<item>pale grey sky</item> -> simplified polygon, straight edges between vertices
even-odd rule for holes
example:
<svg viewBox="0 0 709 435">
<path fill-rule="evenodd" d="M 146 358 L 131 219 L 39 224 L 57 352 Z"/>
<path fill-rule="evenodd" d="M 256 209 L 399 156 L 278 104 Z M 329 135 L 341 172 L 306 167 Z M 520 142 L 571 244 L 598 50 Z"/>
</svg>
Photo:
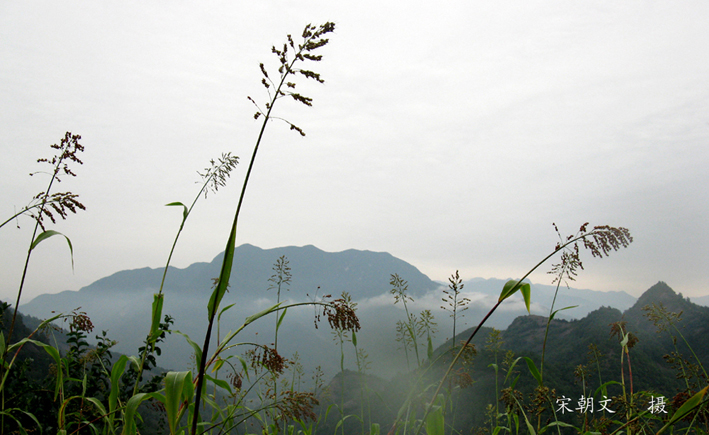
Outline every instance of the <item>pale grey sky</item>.
<svg viewBox="0 0 709 435">
<path fill-rule="evenodd" d="M 74 244 L 76 266 L 73 274 L 65 242 L 49 239 L 33 255 L 23 302 L 41 293 L 75 290 L 122 269 L 162 266 L 179 223 L 180 211 L 163 204 L 191 201 L 199 189 L 197 171 L 227 150 L 243 158 L 228 187 L 198 204 L 178 246 L 173 265 L 183 267 L 198 261 L 209 261 L 224 248 L 244 173 L 259 126 L 246 95 L 265 101 L 258 64 L 263 61 L 275 72 L 271 46 L 283 44 L 286 34 L 299 35 L 306 23 L 336 22 L 337 26 L 318 69 L 327 83 L 300 82 L 301 92 L 315 99 L 312 109 L 282 99 L 275 110 L 307 131 L 304 139 L 277 122 L 269 126 L 252 178 L 240 224 L 239 241 L 263 247 L 312 244 L 328 252 L 352 248 L 387 252 L 413 264 L 433 279 L 443 280 L 458 268 L 462 277 L 519 277 L 552 249 L 557 240 L 551 222 L 570 235 L 584 222 L 628 227 L 636 240 L 630 248 L 601 261 L 587 257 L 576 287 L 626 291 L 636 296 L 659 280 L 690 297 L 709 294 L 704 273 L 709 258 L 707 172 L 709 157 L 709 3 L 702 1 L 497 1 L 410 2 L 405 9 L 388 1 L 327 1 L 181 2 L 1 2 L 0 11 L 1 216 L 9 217 L 46 186 L 47 179 L 27 174 L 43 168 L 34 160 L 52 155 L 49 145 L 59 141 L 66 130 L 83 135 L 84 164 L 57 189 L 77 192 L 88 210 L 53 227 L 69 236 Z M 30 219 L 20 219 L 21 230 L 12 225 L 0 228 L 0 298 L 14 302 L 32 226 Z M 539 272 L 531 280 L 548 284 L 551 277 Z"/>
</svg>

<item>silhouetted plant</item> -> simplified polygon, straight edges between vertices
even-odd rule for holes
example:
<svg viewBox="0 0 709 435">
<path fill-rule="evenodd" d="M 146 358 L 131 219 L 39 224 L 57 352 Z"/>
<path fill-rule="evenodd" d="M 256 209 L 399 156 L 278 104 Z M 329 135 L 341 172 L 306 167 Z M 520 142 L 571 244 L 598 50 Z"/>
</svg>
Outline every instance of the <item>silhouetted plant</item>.
<svg viewBox="0 0 709 435">
<path fill-rule="evenodd" d="M 277 304 L 280 304 L 281 300 L 281 290 L 289 290 L 292 276 L 288 260 L 285 255 L 281 255 L 272 268 L 274 272 L 268 281 L 272 284 L 269 285 L 268 290 L 276 290 L 277 294 Z M 274 348 L 278 348 L 278 332 L 281 324 L 286 313 L 285 309 L 281 315 L 279 315 L 279 309 L 276 313 L 274 340 Z"/>
<path fill-rule="evenodd" d="M 150 360 L 155 368 L 155 352 L 159 355 L 160 349 L 156 347 L 156 343 L 164 338 L 167 329 L 161 328 L 162 311 L 164 300 L 163 290 L 168 270 L 178 241 L 185 224 L 199 198 L 204 194 L 205 200 L 210 189 L 215 195 L 219 188 L 225 186 L 227 180 L 238 163 L 238 157 L 225 152 L 217 161 L 211 158 L 209 167 L 205 168 L 203 173 L 198 171 L 197 173 L 202 180 L 202 186 L 192 202 L 189 208 L 181 202 L 172 202 L 165 205 L 183 207 L 182 219 L 167 258 L 158 292 L 154 296 L 152 307 L 150 330 L 144 342 L 144 346 L 140 348 L 141 359 L 138 368 L 132 367 L 128 370 L 135 372 L 135 381 L 133 385 L 133 395 L 137 394 L 142 377 L 142 373 L 145 369 L 146 360 Z"/>
<path fill-rule="evenodd" d="M 213 323 L 221 301 L 226 291 L 231 275 L 236 239 L 238 220 L 253 166 L 266 126 L 271 119 L 271 115 L 276 101 L 285 96 L 290 96 L 294 99 L 309 106 L 313 104 L 311 99 L 288 89 L 295 89 L 296 83 L 287 80 L 293 75 L 298 73 L 308 78 L 312 78 L 321 83 L 323 82 L 318 73 L 296 67 L 298 62 L 313 61 L 320 61 L 322 57 L 312 53 L 325 45 L 330 41 L 323 36 L 334 31 L 334 23 L 329 22 L 319 26 L 306 25 L 302 35 L 303 43 L 296 46 L 291 36 L 287 37 L 288 41 L 281 50 L 272 47 L 272 51 L 278 58 L 280 65 L 278 69 L 280 79 L 277 83 L 272 81 L 262 63 L 260 67 L 263 76 L 262 83 L 268 92 L 269 98 L 265 106 L 265 111 L 260 108 L 253 98 L 248 97 L 256 106 L 258 110 L 254 116 L 255 120 L 263 116 L 262 124 L 245 177 L 231 229 L 226 246 L 218 283 L 208 303 L 208 324 L 198 369 L 194 407 L 195 411 L 190 433 L 196 435 L 205 371 L 207 364 L 207 356 Z M 286 120 L 291 129 L 304 135 L 303 130 Z"/>
<path fill-rule="evenodd" d="M 35 226 L 27 254 L 10 327 L 8 336 L 11 336 L 23 290 L 31 254 L 35 247 L 44 240 L 55 235 L 63 235 L 58 232 L 46 229 L 44 218 L 48 217 L 54 224 L 57 220 L 49 208 L 50 207 L 64 220 L 67 216 L 67 210 L 75 214 L 77 208 L 85 211 L 85 206 L 77 200 L 78 196 L 70 192 L 50 194 L 55 181 L 61 182 L 60 175 L 77 176 L 69 167 L 69 162 L 84 164 L 76 155 L 85 149 L 79 142 L 81 136 L 66 132 L 59 144 L 54 144 L 49 147 L 59 151 L 51 158 L 41 158 L 36 161 L 40 163 L 47 163 L 53 167 L 47 189 L 34 196 L 31 203 L 20 214 L 28 212 L 35 222 Z M 72 266 L 73 264 L 73 250 L 70 239 L 65 236 L 72 254 Z M 30 174 L 31 176 L 42 172 L 38 171 Z M 37 234 L 40 227 L 43 233 Z"/>
<path fill-rule="evenodd" d="M 464 286 L 458 270 L 448 278 L 449 282 L 448 290 L 444 289 L 443 292 L 446 296 L 441 300 L 448 304 L 441 306 L 442 309 L 451 312 L 450 316 L 453 320 L 453 334 L 452 338 L 451 349 L 455 348 L 456 332 L 456 323 L 458 318 L 463 316 L 463 312 L 469 308 L 470 299 L 460 296 L 460 292 Z"/>
<path fill-rule="evenodd" d="M 405 320 L 399 320 L 396 327 L 397 339 L 402 345 L 404 349 L 407 361 L 407 367 L 409 367 L 408 348 L 411 347 L 415 354 L 417 366 L 421 366 L 421 359 L 419 355 L 419 345 L 417 339 L 419 335 L 417 326 L 418 320 L 415 314 L 411 313 L 408 308 L 408 303 L 415 301 L 408 293 L 408 282 L 402 278 L 397 274 L 392 274 L 390 282 L 391 287 L 390 292 L 394 297 L 395 305 L 401 302 L 404 308 L 405 314 Z"/>
<path fill-rule="evenodd" d="M 73 266 L 73 249 L 70 239 L 66 236 L 56 231 L 46 229 L 45 216 L 53 223 L 57 223 L 53 211 L 65 220 L 69 212 L 76 213 L 77 209 L 85 209 L 84 205 L 78 201 L 78 195 L 69 192 L 59 193 L 51 193 L 55 180 L 58 184 L 64 175 L 77 176 L 70 167 L 69 163 L 83 164 L 76 154 L 85 150 L 79 142 L 81 136 L 66 132 L 59 144 L 52 144 L 51 148 L 57 150 L 56 154 L 50 158 L 41 158 L 36 161 L 40 163 L 46 163 L 52 166 L 49 183 L 46 189 L 33 197 L 30 204 L 4 222 L 0 227 L 22 214 L 28 213 L 35 222 L 31 240 L 28 248 L 15 304 L 12 318 L 8 331 L 8 341 L 12 338 L 17 316 L 17 311 L 20 304 L 32 252 L 41 242 L 55 235 L 62 235 L 66 240 L 69 247 Z M 12 362 L 7 361 L 9 347 L 5 345 L 3 338 L 0 352 L 0 395 L 4 395 L 4 383 L 7 378 L 7 372 L 12 369 Z M 3 400 L 0 411 L 3 426 L 6 412 Z M 42 171 L 29 174 L 32 176 Z M 41 227 L 42 232 L 38 234 Z"/>
<path fill-rule="evenodd" d="M 570 248 L 576 251 L 578 244 L 583 243 L 584 248 L 590 251 L 593 257 L 602 258 L 609 255 L 610 251 L 615 251 L 630 244 L 632 240 L 629 230 L 621 227 L 617 228 L 608 226 L 596 226 L 589 230 L 589 223 L 584 223 L 576 235 L 569 236 L 564 240 L 557 243 L 553 251 L 534 266 L 520 280 L 510 280 L 505 284 L 497 302 L 472 332 L 465 344 L 454 358 L 438 385 L 416 431 L 417 435 L 421 432 L 429 414 L 433 408 L 441 389 L 463 351 L 487 320 L 496 310 L 500 304 L 518 291 L 522 293 L 528 312 L 530 304 L 530 284 L 523 282 L 529 275 L 553 256 Z M 530 370 L 540 386 L 544 386 L 538 370 L 531 359 L 525 358 Z M 572 257 L 565 269 L 571 272 L 580 266 L 580 262 L 574 262 Z"/>
</svg>

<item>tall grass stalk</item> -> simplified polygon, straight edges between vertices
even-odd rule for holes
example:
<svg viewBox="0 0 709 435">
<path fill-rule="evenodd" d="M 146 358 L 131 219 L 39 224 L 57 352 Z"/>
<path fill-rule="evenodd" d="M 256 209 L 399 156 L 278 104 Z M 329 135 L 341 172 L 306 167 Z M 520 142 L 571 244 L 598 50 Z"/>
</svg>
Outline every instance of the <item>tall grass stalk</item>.
<svg viewBox="0 0 709 435">
<path fill-rule="evenodd" d="M 329 22 L 317 27 L 308 24 L 302 33 L 303 43 L 296 47 L 291 36 L 288 34 L 288 43 L 283 45 L 282 51 L 273 47 L 272 51 L 277 55 L 280 63 L 279 71 L 280 79 L 276 85 L 270 78 L 263 64 L 260 65 L 263 76 L 262 83 L 269 92 L 270 98 L 265 107 L 265 112 L 259 108 L 254 118 L 264 117 L 262 123 L 243 183 L 232 225 L 226 245 L 225 252 L 217 285 L 210 299 L 208 307 L 208 324 L 199 364 L 196 384 L 195 405 L 195 410 L 190 433 L 196 435 L 208 352 L 214 318 L 220 303 L 226 291 L 231 275 L 237 232 L 238 221 L 255 161 L 266 127 L 272 116 L 272 112 L 277 100 L 283 97 L 288 96 L 310 107 L 312 100 L 288 89 L 295 89 L 295 83 L 287 80 L 294 74 L 298 73 L 319 82 L 324 82 L 317 73 L 309 70 L 297 69 L 296 64 L 305 60 L 316 61 L 321 60 L 321 56 L 312 54 L 313 51 L 327 44 L 328 40 L 322 36 L 334 31 L 334 23 Z M 287 121 L 291 128 L 304 136 L 303 130 Z M 289 46 L 294 55 L 289 57 Z M 275 88 L 271 95 L 270 91 L 271 87 Z M 256 103 L 249 97 L 252 102 Z"/>
<path fill-rule="evenodd" d="M 35 221 L 32 235 L 26 255 L 11 322 L 8 329 L 7 346 L 1 332 L 2 349 L 0 349 L 0 378 L 2 382 L 0 386 L 0 428 L 5 426 L 5 416 L 8 415 L 5 409 L 5 393 L 4 384 L 14 361 L 6 361 L 12 342 L 12 338 L 17 319 L 17 315 L 33 250 L 43 241 L 55 235 L 62 235 L 66 240 L 69 247 L 73 270 L 73 249 L 71 241 L 68 237 L 56 231 L 46 229 L 44 219 L 49 218 L 53 223 L 57 222 L 53 212 L 57 214 L 64 220 L 67 216 L 67 211 L 74 213 L 79 209 L 85 210 L 85 206 L 75 199 L 79 196 L 68 192 L 64 193 L 50 194 L 55 182 L 61 182 L 60 175 L 77 176 L 69 167 L 69 162 L 80 164 L 84 163 L 77 157 L 77 153 L 82 152 L 84 148 L 79 142 L 81 136 L 66 132 L 60 143 L 51 145 L 58 152 L 50 159 L 40 158 L 36 162 L 49 164 L 53 167 L 47 189 L 37 195 L 31 200 L 36 203 L 26 207 L 20 214 L 32 211 L 30 214 Z M 0 226 L 4 225 L 19 215 L 15 214 Z M 29 174 L 34 175 L 38 173 Z"/>
<path fill-rule="evenodd" d="M 581 226 L 577 235 L 568 237 L 566 241 L 557 243 L 555 249 L 540 261 L 518 280 L 511 280 L 506 283 L 497 302 L 481 321 L 471 334 L 453 359 L 439 382 L 431 400 L 425 408 L 423 417 L 415 435 L 420 433 L 441 389 L 456 363 L 460 358 L 466 348 L 490 316 L 495 312 L 502 302 L 518 291 L 522 292 L 528 312 L 530 308 L 530 284 L 522 282 L 538 268 L 555 255 L 571 246 L 577 246 L 579 242 L 583 242 L 584 248 L 590 250 L 593 257 L 602 258 L 609 255 L 610 251 L 617 251 L 622 247 L 626 247 L 633 241 L 629 231 L 625 228 L 617 228 L 606 226 L 596 226 L 591 231 L 587 230 L 588 222 Z"/>
<path fill-rule="evenodd" d="M 151 314 L 151 327 L 145 342 L 133 390 L 133 396 L 137 393 L 142 377 L 147 356 L 153 352 L 160 333 L 159 325 L 162 318 L 162 310 L 164 297 L 163 292 L 166 278 L 175 249 L 186 222 L 199 198 L 204 194 L 205 200 L 210 189 L 215 194 L 220 187 L 225 186 L 227 178 L 238 163 L 238 157 L 223 152 L 222 157 L 218 158 L 218 164 L 214 160 L 210 161 L 210 167 L 205 169 L 203 173 L 198 173 L 203 180 L 202 186 L 192 202 L 189 208 L 180 202 L 171 202 L 165 206 L 181 206 L 183 210 L 181 223 L 173 241 L 162 275 L 158 293 L 154 295 L 153 308 Z"/>
<path fill-rule="evenodd" d="M 407 302 L 414 302 L 414 299 L 408 295 L 408 282 L 400 277 L 398 274 L 392 274 L 390 282 L 391 287 L 390 292 L 394 297 L 396 306 L 400 301 L 403 304 L 406 316 L 406 321 L 399 321 L 397 324 L 398 339 L 402 342 L 406 355 L 407 363 L 407 367 L 409 367 L 408 350 L 408 346 L 411 345 L 415 352 L 417 367 L 421 367 L 421 360 L 419 353 L 417 336 L 418 336 L 416 316 L 409 311 Z"/>
<path fill-rule="evenodd" d="M 85 149 L 79 142 L 81 136 L 66 132 L 59 145 L 55 144 L 50 147 L 59 151 L 51 160 L 40 158 L 37 162 L 46 162 L 53 166 L 47 189 L 36 196 L 35 199 L 40 199 L 37 214 L 33 216 L 35 223 L 24 265 L 13 313 L 12 319 L 8 334 L 9 339 L 12 335 L 16 320 L 17 313 L 25 283 L 31 255 L 36 246 L 42 241 L 55 235 L 63 235 L 55 231 L 45 229 L 44 218 L 49 217 L 54 224 L 55 220 L 52 213 L 46 206 L 50 205 L 62 218 L 66 218 L 66 208 L 75 213 L 77 208 L 86 209 L 83 205 L 75 200 L 76 196 L 69 193 L 69 197 L 63 201 L 51 201 L 50 193 L 55 181 L 60 182 L 60 172 L 72 176 L 76 176 L 68 166 L 68 160 L 82 165 L 83 163 L 77 156 L 77 152 L 81 152 Z M 73 247 L 68 237 L 64 236 L 68 242 L 72 257 L 72 269 L 73 267 Z M 43 233 L 37 234 L 41 227 Z"/>
<path fill-rule="evenodd" d="M 447 296 L 441 299 L 449 306 L 442 305 L 441 308 L 446 311 L 450 311 L 450 316 L 453 320 L 453 324 L 451 350 L 455 349 L 456 341 L 456 325 L 458 317 L 462 317 L 462 312 L 469 308 L 470 299 L 460 296 L 460 293 L 464 286 L 464 285 L 457 269 L 455 273 L 448 278 L 449 282 L 448 290 L 443 289 L 443 293 Z"/>
</svg>

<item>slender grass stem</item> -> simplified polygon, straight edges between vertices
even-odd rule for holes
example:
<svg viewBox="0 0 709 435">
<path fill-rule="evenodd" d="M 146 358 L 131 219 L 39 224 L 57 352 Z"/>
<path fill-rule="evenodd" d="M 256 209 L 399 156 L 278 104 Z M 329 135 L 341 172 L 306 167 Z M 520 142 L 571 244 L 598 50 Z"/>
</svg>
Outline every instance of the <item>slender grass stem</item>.
<svg viewBox="0 0 709 435">
<path fill-rule="evenodd" d="M 558 280 L 552 303 L 550 309 L 550 313 L 547 320 L 543 342 L 541 359 L 540 366 L 540 372 L 541 386 L 543 386 L 543 381 L 544 367 L 546 346 L 551 322 L 552 318 L 553 311 L 561 282 Z"/>
<path fill-rule="evenodd" d="M 293 65 L 297 59 L 294 59 L 290 65 L 287 73 L 283 75 L 275 94 L 270 103 L 259 133 L 250 161 L 244 180 L 233 222 L 230 236 L 227 242 L 227 249 L 234 250 L 236 242 L 236 232 L 240 213 L 250 177 L 264 132 L 277 98 L 286 78 L 289 74 Z M 196 435 L 197 431 L 197 422 L 199 418 L 199 410 L 203 385 L 204 373 L 214 317 L 218 307 L 219 298 L 214 298 L 214 305 L 212 309 L 202 350 L 202 357 L 200 363 L 196 388 L 195 407 L 195 411 L 192 426 L 191 434 Z M 222 272 L 225 266 L 223 263 Z"/>
<path fill-rule="evenodd" d="M 442 378 L 439 382 L 430 402 L 426 406 L 422 420 L 415 434 L 419 435 L 425 423 L 427 417 L 445 381 L 450 374 L 454 366 L 460 358 L 464 350 L 487 320 L 496 310 L 505 299 L 501 297 L 498 301 L 486 315 L 478 325 L 458 352 L 448 367 Z M 521 278 L 514 284 L 513 289 L 517 289 L 522 283 L 528 277 L 538 268 L 555 255 L 567 247 L 581 240 L 585 240 L 590 237 L 607 237 L 603 230 L 611 231 L 616 229 L 597 227 L 590 232 L 582 231 L 580 235 L 569 238 L 564 244 L 557 244 L 556 248 L 533 267 Z M 606 253 L 610 250 L 608 247 L 599 248 L 592 244 L 591 250 L 594 255 L 600 256 L 599 251 Z M 610 246 L 615 250 L 617 245 Z M 621 244 L 624 246 L 629 242 Z M 628 236 L 624 233 L 627 238 Z"/>
</svg>

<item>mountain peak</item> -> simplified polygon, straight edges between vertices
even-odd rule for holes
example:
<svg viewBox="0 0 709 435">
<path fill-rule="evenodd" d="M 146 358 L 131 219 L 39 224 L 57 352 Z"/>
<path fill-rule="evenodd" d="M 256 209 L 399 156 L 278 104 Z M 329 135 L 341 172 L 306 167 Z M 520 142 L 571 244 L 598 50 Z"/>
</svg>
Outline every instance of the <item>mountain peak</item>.
<svg viewBox="0 0 709 435">
<path fill-rule="evenodd" d="M 660 281 L 651 287 L 643 293 L 637 301 L 635 305 L 641 307 L 654 303 L 662 303 L 666 305 L 678 302 L 683 298 L 679 295 L 663 281 Z"/>
</svg>

